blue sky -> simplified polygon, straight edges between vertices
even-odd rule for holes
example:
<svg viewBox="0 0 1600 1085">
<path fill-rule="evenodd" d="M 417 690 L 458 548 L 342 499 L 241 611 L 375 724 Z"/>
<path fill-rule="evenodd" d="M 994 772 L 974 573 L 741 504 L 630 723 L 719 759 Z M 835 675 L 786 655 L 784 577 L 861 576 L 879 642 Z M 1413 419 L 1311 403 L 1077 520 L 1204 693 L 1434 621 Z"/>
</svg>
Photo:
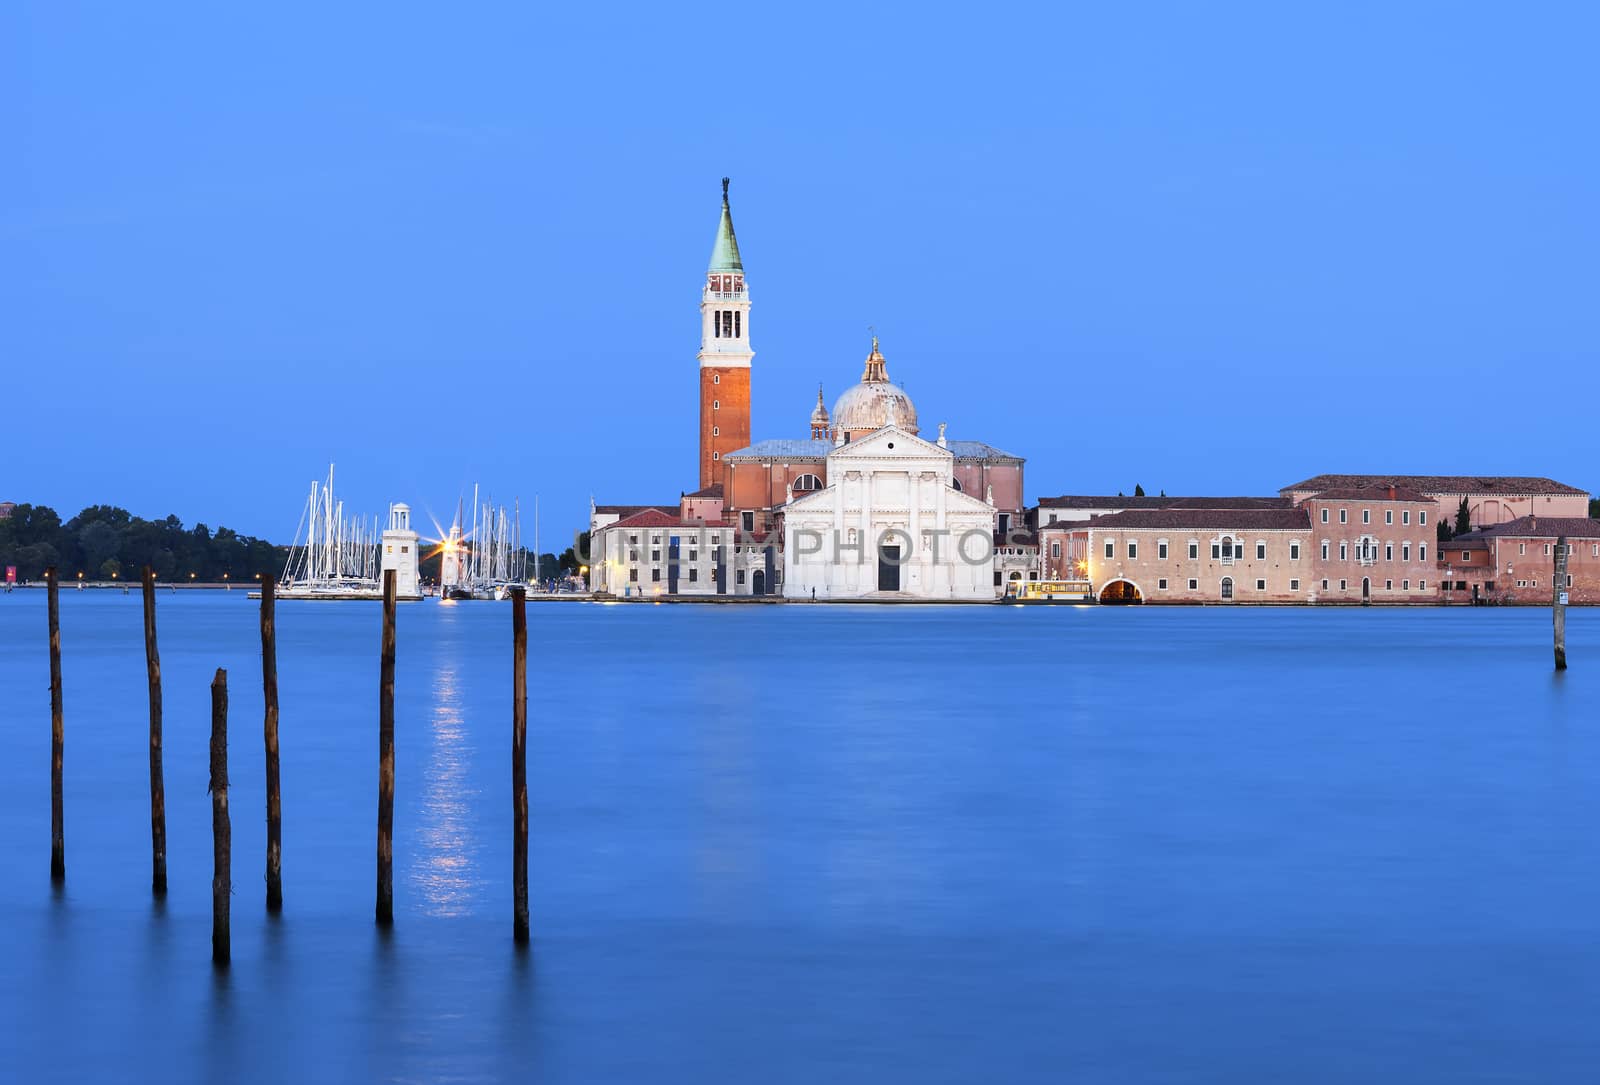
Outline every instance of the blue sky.
<svg viewBox="0 0 1600 1085">
<path fill-rule="evenodd" d="M 697 304 L 725 173 L 753 295 L 755 436 L 803 436 L 819 379 L 831 399 L 859 376 L 870 324 L 925 422 L 1026 455 L 1029 498 L 1064 492 L 1258 493 L 1321 471 L 1530 473 L 1600 487 L 1588 415 L 1599 389 L 1600 142 L 1594 139 L 1596 8 L 1582 4 L 1122 5 L 265 5 L 24 3 L 9 7 L 0 39 L 0 291 L 0 366 L 6 394 L 0 499 L 42 501 L 68 513 L 101 501 L 289 540 L 307 483 L 336 459 L 348 505 L 376 510 L 401 498 L 444 518 L 476 480 L 502 498 L 542 496 L 547 548 L 585 519 L 588 501 L 668 501 L 695 485 Z"/>
</svg>

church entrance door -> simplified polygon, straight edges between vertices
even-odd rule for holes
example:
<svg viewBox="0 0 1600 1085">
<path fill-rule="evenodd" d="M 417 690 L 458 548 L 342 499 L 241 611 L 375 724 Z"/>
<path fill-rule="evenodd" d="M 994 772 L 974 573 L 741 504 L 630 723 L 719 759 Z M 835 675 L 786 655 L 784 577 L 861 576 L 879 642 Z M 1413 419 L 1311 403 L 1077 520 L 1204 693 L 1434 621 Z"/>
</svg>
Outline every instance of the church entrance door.
<svg viewBox="0 0 1600 1085">
<path fill-rule="evenodd" d="M 761 596 L 765 594 L 765 575 L 764 570 L 757 570 L 753 572 L 752 581 L 752 595 Z"/>
<path fill-rule="evenodd" d="M 880 545 L 878 572 L 878 591 L 899 591 L 901 583 L 900 578 L 900 547 L 893 545 Z"/>
</svg>

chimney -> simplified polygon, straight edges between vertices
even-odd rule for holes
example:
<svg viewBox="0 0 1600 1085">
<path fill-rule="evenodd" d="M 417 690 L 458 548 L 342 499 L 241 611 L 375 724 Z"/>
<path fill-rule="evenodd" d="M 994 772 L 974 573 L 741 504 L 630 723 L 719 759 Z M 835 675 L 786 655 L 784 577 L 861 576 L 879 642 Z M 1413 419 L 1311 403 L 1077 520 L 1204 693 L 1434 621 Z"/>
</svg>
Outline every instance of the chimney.
<svg viewBox="0 0 1600 1085">
<path fill-rule="evenodd" d="M 1392 501 L 1397 500 L 1397 487 L 1391 483 L 1388 488 L 1388 499 Z"/>
</svg>

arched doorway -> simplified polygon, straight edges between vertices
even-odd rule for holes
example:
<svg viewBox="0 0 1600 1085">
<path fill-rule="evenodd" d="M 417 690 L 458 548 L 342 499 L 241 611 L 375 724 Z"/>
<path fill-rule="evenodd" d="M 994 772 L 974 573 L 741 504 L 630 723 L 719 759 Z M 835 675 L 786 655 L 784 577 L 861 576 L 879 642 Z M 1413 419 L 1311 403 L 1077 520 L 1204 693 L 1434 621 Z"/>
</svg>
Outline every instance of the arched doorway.
<svg viewBox="0 0 1600 1085">
<path fill-rule="evenodd" d="M 752 594 L 759 596 L 765 594 L 765 570 L 754 570 L 752 578 Z"/>
<path fill-rule="evenodd" d="M 1224 577 L 1221 582 L 1221 598 L 1225 600 L 1232 600 L 1234 586 L 1232 577 Z"/>
<path fill-rule="evenodd" d="M 1369 604 L 1371 595 L 1371 579 L 1365 576 L 1362 581 L 1362 601 L 1364 605 Z"/>
<path fill-rule="evenodd" d="M 1099 601 L 1104 604 L 1135 604 L 1142 603 L 1142 594 L 1136 584 L 1126 580 L 1118 579 L 1111 581 L 1104 585 L 1099 594 Z"/>
</svg>

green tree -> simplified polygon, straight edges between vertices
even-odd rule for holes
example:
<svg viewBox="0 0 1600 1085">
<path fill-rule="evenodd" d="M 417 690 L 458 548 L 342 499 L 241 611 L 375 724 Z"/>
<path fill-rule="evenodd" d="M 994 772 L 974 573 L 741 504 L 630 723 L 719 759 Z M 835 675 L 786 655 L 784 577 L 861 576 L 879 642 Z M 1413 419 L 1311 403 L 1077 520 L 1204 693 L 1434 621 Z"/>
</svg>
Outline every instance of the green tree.
<svg viewBox="0 0 1600 1085">
<path fill-rule="evenodd" d="M 1141 484 L 1136 484 L 1134 495 L 1136 497 L 1145 497 L 1146 495 Z"/>
<path fill-rule="evenodd" d="M 1467 499 L 1463 497 L 1457 510 L 1454 529 L 1454 535 L 1458 536 L 1469 533 L 1472 529 L 1470 513 Z"/>
<path fill-rule="evenodd" d="M 1588 514 L 1591 519 L 1600 519 L 1600 498 L 1591 497 L 1588 506 Z"/>
</svg>

